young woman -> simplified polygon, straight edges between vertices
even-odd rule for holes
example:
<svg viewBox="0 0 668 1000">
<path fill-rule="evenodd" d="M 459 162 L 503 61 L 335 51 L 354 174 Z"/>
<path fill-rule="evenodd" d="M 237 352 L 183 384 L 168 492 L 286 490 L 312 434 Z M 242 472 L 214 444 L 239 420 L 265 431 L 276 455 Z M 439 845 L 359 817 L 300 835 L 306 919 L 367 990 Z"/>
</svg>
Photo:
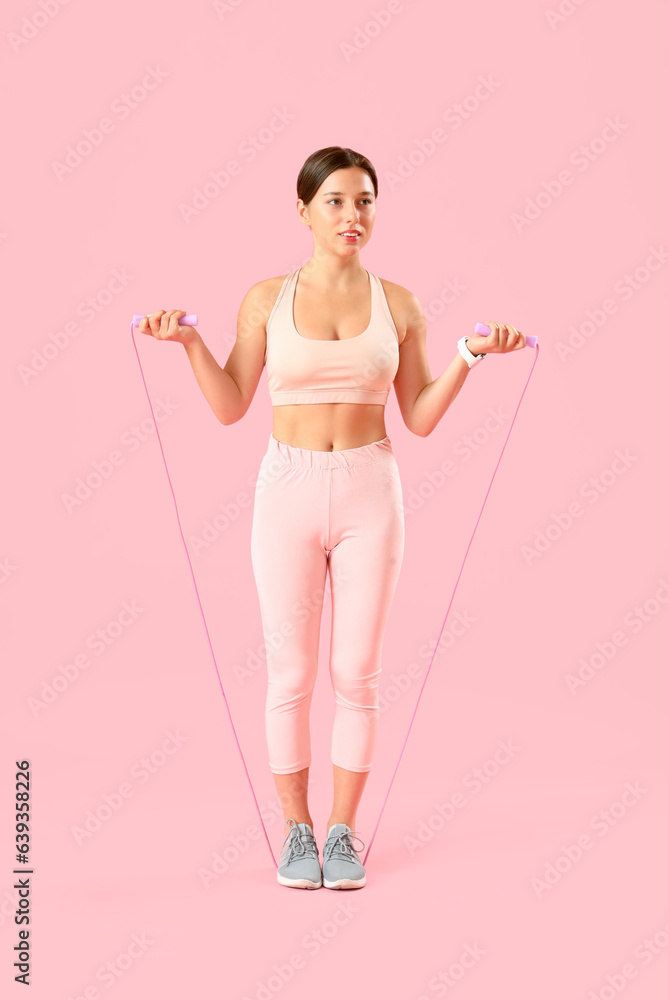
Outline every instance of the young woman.
<svg viewBox="0 0 668 1000">
<path fill-rule="evenodd" d="M 313 255 L 308 264 L 288 274 L 259 281 L 249 289 L 239 309 L 237 339 L 224 367 L 220 367 L 194 328 L 177 325 L 184 310 L 159 310 L 142 319 L 139 330 L 158 339 L 182 343 L 202 392 L 219 420 L 227 426 L 241 419 L 250 407 L 265 363 L 274 422 L 256 484 L 251 535 L 251 554 L 267 651 L 268 682 L 265 723 L 270 766 L 285 813 L 285 838 L 277 874 L 279 884 L 301 888 L 362 888 L 366 873 L 352 842 L 357 810 L 372 763 L 376 741 L 383 637 L 403 558 L 404 532 L 401 480 L 384 421 L 384 407 L 393 384 L 405 426 L 423 438 L 432 432 L 461 389 L 471 366 L 487 354 L 502 354 L 526 347 L 525 336 L 511 325 L 488 321 L 490 335 L 463 337 L 450 365 L 434 380 L 427 361 L 425 316 L 414 293 L 364 270 L 359 253 L 372 237 L 378 191 L 377 172 L 366 157 L 350 149 L 334 146 L 315 151 L 304 163 L 297 179 L 298 217 L 313 235 Z M 323 594 L 328 571 L 333 602 L 329 670 L 336 703 L 331 748 L 334 791 L 321 867 L 307 800 L 308 772 L 311 761 L 309 715 L 316 674 Z M 280 648 L 272 647 L 270 636 L 285 636 Z"/>
</svg>

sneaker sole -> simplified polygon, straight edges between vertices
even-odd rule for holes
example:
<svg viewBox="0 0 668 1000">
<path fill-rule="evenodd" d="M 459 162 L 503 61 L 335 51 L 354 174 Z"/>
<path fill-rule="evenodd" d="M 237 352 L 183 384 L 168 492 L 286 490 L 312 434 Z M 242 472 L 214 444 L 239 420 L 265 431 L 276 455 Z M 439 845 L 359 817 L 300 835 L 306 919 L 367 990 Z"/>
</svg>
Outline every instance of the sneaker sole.
<svg viewBox="0 0 668 1000">
<path fill-rule="evenodd" d="M 332 889 L 351 889 L 360 888 L 366 885 L 366 878 L 365 876 L 360 879 L 354 880 L 345 878 L 334 881 L 329 881 L 323 878 L 323 886 Z"/>
<path fill-rule="evenodd" d="M 315 882 L 309 879 L 302 878 L 300 879 L 291 879 L 277 873 L 277 880 L 280 884 L 288 887 L 292 887 L 308 889 L 315 889 L 322 886 L 322 881 Z"/>
</svg>

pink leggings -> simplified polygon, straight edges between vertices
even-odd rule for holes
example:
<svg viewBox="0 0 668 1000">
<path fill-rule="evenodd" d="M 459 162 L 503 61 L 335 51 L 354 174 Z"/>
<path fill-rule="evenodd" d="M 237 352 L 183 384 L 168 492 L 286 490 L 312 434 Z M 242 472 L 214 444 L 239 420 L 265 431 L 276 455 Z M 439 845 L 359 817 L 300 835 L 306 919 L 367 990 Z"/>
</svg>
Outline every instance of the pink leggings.
<svg viewBox="0 0 668 1000">
<path fill-rule="evenodd" d="M 332 624 L 329 669 L 335 700 L 331 761 L 338 766 L 357 772 L 370 771 L 376 742 L 379 710 L 379 681 L 384 633 L 403 558 L 405 536 L 401 480 L 389 437 L 360 447 L 336 451 L 302 449 L 282 443 L 271 434 L 256 483 L 251 536 L 251 558 L 258 593 L 267 659 L 266 735 L 271 772 L 287 774 L 310 766 L 310 706 L 317 673 L 322 605 L 328 571 L 332 604 Z"/>
</svg>

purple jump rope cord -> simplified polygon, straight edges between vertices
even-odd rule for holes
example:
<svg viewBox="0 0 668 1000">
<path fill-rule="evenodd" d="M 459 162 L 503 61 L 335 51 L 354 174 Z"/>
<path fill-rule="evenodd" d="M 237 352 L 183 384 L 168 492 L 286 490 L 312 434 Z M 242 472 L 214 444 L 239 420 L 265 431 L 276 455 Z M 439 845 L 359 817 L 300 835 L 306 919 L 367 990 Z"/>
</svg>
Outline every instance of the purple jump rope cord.
<svg viewBox="0 0 668 1000">
<path fill-rule="evenodd" d="M 425 676 L 423 680 L 399 757 L 393 774 L 375 827 L 363 861 L 364 866 L 366 863 L 398 769 L 411 731 L 417 710 L 440 640 L 463 570 L 466 560 L 496 474 L 518 412 L 538 358 L 539 348 L 536 340 L 535 345 L 536 354 L 520 397 L 492 476 L 475 525 L 465 553 L 449 604 L 444 617 Z"/>
<path fill-rule="evenodd" d="M 262 817 L 243 753 L 238 738 L 220 675 L 199 594 L 193 569 L 182 527 L 175 494 L 168 468 L 164 451 L 148 389 L 134 335 L 134 324 L 131 322 L 131 334 L 142 378 L 162 455 L 166 473 L 174 503 L 177 521 L 190 569 L 196 596 L 208 643 L 233 733 L 250 787 L 274 866 L 277 864 Z"/>
<path fill-rule="evenodd" d="M 274 865 L 277 864 L 266 829 L 241 747 L 236 732 L 223 686 L 205 618 L 187 545 L 182 528 L 175 494 L 171 480 L 158 428 L 134 335 L 134 321 L 130 328 L 134 347 L 156 432 L 175 508 L 178 525 L 189 565 L 194 588 L 208 643 L 235 740 L 237 746 Z M 536 354 L 505 439 L 470 539 L 465 554 L 439 634 L 434 646 L 433 653 L 423 680 L 409 725 L 382 807 L 363 861 L 365 866 L 377 831 L 413 725 L 417 710 L 440 640 L 470 548 L 502 457 L 523 398 L 532 375 L 538 357 L 539 347 L 536 341 L 535 346 Z"/>
</svg>

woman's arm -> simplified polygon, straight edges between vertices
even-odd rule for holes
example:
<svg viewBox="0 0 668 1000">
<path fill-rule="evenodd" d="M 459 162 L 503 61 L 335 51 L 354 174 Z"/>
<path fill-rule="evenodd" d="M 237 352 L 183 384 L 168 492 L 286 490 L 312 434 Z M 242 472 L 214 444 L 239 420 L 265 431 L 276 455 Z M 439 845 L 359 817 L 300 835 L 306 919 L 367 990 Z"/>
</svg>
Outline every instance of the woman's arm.
<svg viewBox="0 0 668 1000">
<path fill-rule="evenodd" d="M 433 431 L 458 394 L 465 381 L 470 369 L 458 350 L 449 365 L 439 377 L 432 381 L 426 351 L 426 321 L 418 299 L 411 293 L 407 291 L 406 308 L 406 334 L 400 346 L 400 364 L 394 383 L 396 394 L 405 424 L 415 434 L 426 437 Z M 472 354 L 505 353 L 525 346 L 525 336 L 513 328 L 490 323 L 492 331 L 488 337 L 474 335 L 468 338 L 467 347 Z"/>
<path fill-rule="evenodd" d="M 449 366 L 436 380 L 432 380 L 426 352 L 426 321 L 420 304 L 416 296 L 404 289 L 405 322 L 406 333 L 400 345 L 400 361 L 394 385 L 400 409 L 406 426 L 418 436 L 426 437 L 431 433 L 456 397 L 465 381 L 469 371 L 468 365 L 458 351 Z M 473 351 L 473 346 L 469 340 L 469 349 Z"/>
<path fill-rule="evenodd" d="M 184 347 L 201 390 L 217 418 L 224 424 L 235 423 L 246 413 L 254 396 L 264 364 L 266 345 L 266 324 L 284 276 L 259 282 L 249 289 L 239 309 L 236 341 L 225 365 L 222 369 L 194 327 L 179 325 L 178 320 L 187 314 L 182 310 L 160 310 L 142 317 L 139 326 L 140 331 L 159 340 L 181 343 Z"/>
<path fill-rule="evenodd" d="M 234 415 L 240 411 L 241 397 L 239 389 L 231 375 L 220 366 L 198 333 L 196 337 L 191 338 L 184 346 L 187 355 L 200 388 L 216 417 L 224 424 L 234 423 L 239 417 Z"/>
<path fill-rule="evenodd" d="M 184 343 L 184 347 L 199 385 L 212 410 L 221 423 L 228 425 L 236 422 L 244 416 L 252 401 L 263 369 L 266 340 L 266 321 L 271 300 L 266 287 L 268 282 L 262 281 L 251 287 L 240 306 L 237 323 L 237 338 L 224 367 L 219 365 L 199 335 Z"/>
</svg>

